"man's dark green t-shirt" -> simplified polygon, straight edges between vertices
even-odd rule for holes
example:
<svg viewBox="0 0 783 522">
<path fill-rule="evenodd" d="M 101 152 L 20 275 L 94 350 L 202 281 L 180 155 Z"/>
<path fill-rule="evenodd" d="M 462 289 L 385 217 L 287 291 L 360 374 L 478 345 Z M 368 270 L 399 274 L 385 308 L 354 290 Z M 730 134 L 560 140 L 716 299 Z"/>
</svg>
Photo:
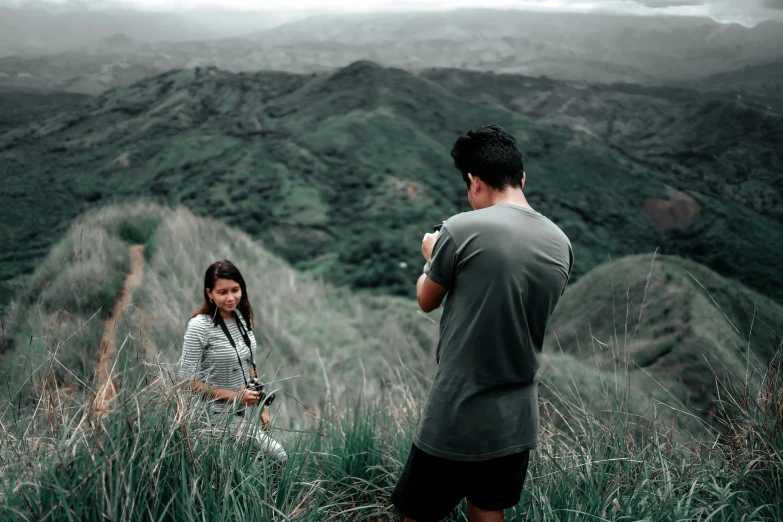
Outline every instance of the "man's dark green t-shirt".
<svg viewBox="0 0 783 522">
<path fill-rule="evenodd" d="M 540 356 L 548 321 L 568 281 L 574 259 L 569 239 L 555 224 L 538 212 L 511 204 L 499 204 L 484 209 L 457 215 L 446 221 L 424 271 L 430 279 L 448 289 L 440 327 L 436 374 L 414 441 L 418 448 L 432 455 L 452 460 L 471 461 L 488 460 L 537 447 L 539 426 L 538 395 Z"/>
</svg>

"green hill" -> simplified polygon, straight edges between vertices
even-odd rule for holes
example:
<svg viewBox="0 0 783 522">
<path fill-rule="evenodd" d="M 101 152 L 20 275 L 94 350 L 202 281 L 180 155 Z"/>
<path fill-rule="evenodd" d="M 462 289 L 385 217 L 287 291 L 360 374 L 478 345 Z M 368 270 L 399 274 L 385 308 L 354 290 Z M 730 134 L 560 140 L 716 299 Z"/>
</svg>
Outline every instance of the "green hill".
<svg viewBox="0 0 783 522">
<path fill-rule="evenodd" d="M 178 204 L 246 231 L 297 267 L 308 269 L 334 283 L 410 296 L 420 267 L 419 240 L 432 224 L 468 208 L 460 175 L 452 166 L 448 152 L 458 134 L 486 123 L 498 123 L 516 135 L 527 159 L 528 196 L 533 206 L 554 220 L 571 237 L 576 256 L 575 280 L 609 258 L 662 249 L 664 253 L 693 258 L 779 299 L 774 253 L 766 246 L 783 240 L 779 224 L 731 200 L 720 200 L 693 189 L 690 179 L 651 169 L 587 135 L 539 124 L 497 105 L 461 99 L 432 82 L 403 71 L 361 61 L 331 74 L 299 75 L 280 73 L 235 74 L 213 69 L 175 71 L 106 94 L 39 122 L 0 135 L 0 164 L 5 182 L 0 188 L 3 252 L 0 258 L 1 279 L 9 282 L 32 270 L 77 215 L 95 206 L 145 195 L 169 204 Z M 6 284 L 5 302 L 15 286 Z"/>
<path fill-rule="evenodd" d="M 328 400 L 335 400 L 356 389 L 366 378 L 368 394 L 375 395 L 388 375 L 389 364 L 402 367 L 408 387 L 426 387 L 425 373 L 432 362 L 437 331 L 432 319 L 422 315 L 413 300 L 354 293 L 327 285 L 309 274 L 298 272 L 242 232 L 214 220 L 198 218 L 184 208 L 172 210 L 145 202 L 99 209 L 78 219 L 37 269 L 4 316 L 4 326 L 15 347 L 7 352 L 0 366 L 0 377 L 10 385 L 2 393 L 4 398 L 22 388 L 22 403 L 34 405 L 39 393 L 30 385 L 40 378 L 39 370 L 55 361 L 55 374 L 60 386 L 80 394 L 92 388 L 100 349 L 105 349 L 105 338 L 111 336 L 116 341 L 118 361 L 144 360 L 170 368 L 178 362 L 187 321 L 203 301 L 200 288 L 206 268 L 217 259 L 230 258 L 243 272 L 256 314 L 257 336 L 267 380 L 279 381 L 287 394 L 317 410 Z M 133 244 L 146 244 L 142 281 L 111 331 L 104 331 L 104 321 L 111 312 L 130 267 L 129 250 Z M 289 416 L 287 408 L 298 408 L 295 401 L 281 400 L 284 414 Z M 325 382 L 324 375 L 330 375 L 334 382 Z"/>
<path fill-rule="evenodd" d="M 5 393 L 23 389 L 24 403 L 35 404 L 37 393 L 28 380 L 31 373 L 56 358 L 55 371 L 60 386 L 82 393 L 93 385 L 100 348 L 105 349 L 106 335 L 117 341 L 119 361 L 144 360 L 170 368 L 178 362 L 186 321 L 201 302 L 199 286 L 205 267 L 218 258 L 231 258 L 244 273 L 257 316 L 257 336 L 266 358 L 265 373 L 297 401 L 284 402 L 285 418 L 296 419 L 297 402 L 317 411 L 331 398 L 350 397 L 362 388 L 369 397 L 381 396 L 384 386 L 397 381 L 423 398 L 433 371 L 439 311 L 425 317 L 412 299 L 380 296 L 327 285 L 310 273 L 296 271 L 249 236 L 214 219 L 198 218 L 183 207 L 173 210 L 146 202 L 100 208 L 77 220 L 34 273 L 4 317 L 5 332 L 14 345 L 0 365 L 0 377 L 9 383 Z M 695 263 L 674 257 L 639 255 L 600 265 L 568 289 L 552 319 L 543 354 L 546 387 L 542 394 L 550 400 L 575 400 L 593 408 L 609 394 L 629 395 L 627 409 L 635 414 L 657 418 L 693 434 L 704 432 L 715 398 L 715 375 L 744 383 L 746 368 L 763 368 L 780 348 L 783 306 Z M 115 304 L 130 266 L 129 248 L 134 244 L 145 244 L 143 279 L 109 333 L 103 323 Z M 671 406 L 654 413 L 653 403 Z"/>
<path fill-rule="evenodd" d="M 778 58 L 767 63 L 755 65 L 749 65 L 729 71 L 714 74 L 690 83 L 694 86 L 706 90 L 721 90 L 738 92 L 742 95 L 749 94 L 762 97 L 771 105 L 779 110 L 783 110 L 783 58 Z"/>
<path fill-rule="evenodd" d="M 52 114 L 61 110 L 63 106 L 72 105 L 78 105 L 90 98 L 85 95 L 54 91 L 39 91 L 7 90 L 0 87 L 0 134 L 17 127 L 29 124 L 40 120 L 49 118 Z"/>
<path fill-rule="evenodd" d="M 667 256 L 638 255 L 625 258 L 599 266 L 568 289 L 553 315 L 544 347 L 545 353 L 561 352 L 569 354 L 588 366 L 600 368 L 605 377 L 619 373 L 633 384 L 634 391 L 707 420 L 718 410 L 715 377 L 743 382 L 759 378 L 754 369 L 765 368 L 783 346 L 783 307 L 766 297 L 689 260 Z M 696 429 L 699 423 L 692 419 L 684 424 Z M 554 369 L 561 376 L 562 370 Z"/>
</svg>

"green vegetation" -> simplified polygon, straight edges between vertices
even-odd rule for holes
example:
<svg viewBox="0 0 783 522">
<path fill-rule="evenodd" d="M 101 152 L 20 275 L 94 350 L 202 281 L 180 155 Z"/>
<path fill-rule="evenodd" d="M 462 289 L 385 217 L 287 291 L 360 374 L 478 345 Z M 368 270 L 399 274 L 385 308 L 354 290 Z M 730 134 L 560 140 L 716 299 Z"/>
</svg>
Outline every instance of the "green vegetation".
<svg viewBox="0 0 783 522">
<path fill-rule="evenodd" d="M 59 382 L 59 387 L 83 391 L 91 386 L 104 327 L 102 320 L 112 309 L 129 267 L 129 247 L 147 238 L 147 259 L 141 286 L 113 332 L 122 359 L 157 361 L 169 367 L 178 362 L 187 321 L 202 302 L 201 287 L 206 267 L 217 259 L 230 258 L 243 272 L 256 316 L 256 333 L 268 380 L 282 381 L 284 391 L 317 411 L 328 394 L 323 372 L 342 376 L 327 389 L 335 399 L 366 378 L 370 390 L 375 394 L 390 365 L 405 360 L 410 378 L 424 388 L 426 369 L 432 362 L 438 329 L 431 318 L 419 314 L 415 302 L 398 298 L 358 294 L 328 285 L 308 273 L 300 273 L 253 241 L 248 235 L 214 220 L 199 219 L 182 207 L 174 210 L 146 203 L 100 208 L 78 220 L 32 277 L 30 283 L 2 318 L 6 333 L 18 348 L 7 352 L 0 366 L 0 378 L 11 383 L 0 395 L 31 405 L 38 393 L 28 375 L 44 362 L 47 353 L 56 353 L 59 360 L 80 360 L 79 380 L 69 377 Z M 99 302 L 94 296 L 112 294 L 109 303 Z M 282 401 L 282 413 L 298 405 Z M 149 245 L 157 245 L 151 255 Z M 78 255 L 80 243 L 84 254 Z"/>
<path fill-rule="evenodd" d="M 73 105 L 78 105 L 90 98 L 86 95 L 56 91 L 22 90 L 11 90 L 0 87 L 0 134 L 14 128 L 26 125 L 42 119 L 47 119 L 54 113 L 59 112 L 64 106 Z"/>
<path fill-rule="evenodd" d="M 307 272 L 298 272 L 242 232 L 214 220 L 199 218 L 183 207 L 173 209 L 144 202 L 101 208 L 76 221 L 2 319 L 16 345 L 0 364 L 0 379 L 7 383 L 0 412 L 0 520 L 245 520 L 369 520 L 393 516 L 389 496 L 405 461 L 433 369 L 438 314 L 421 315 L 411 300 L 334 288 Z M 542 436 L 520 504 L 507 512 L 507 520 L 643 520 L 782 521 L 783 386 L 778 354 L 781 338 L 773 330 L 783 317 L 779 304 L 688 260 L 647 255 L 626 258 L 601 266 L 570 287 L 554 317 L 543 356 Z M 222 426 L 205 427 L 202 407 L 179 388 L 175 371 L 186 321 L 199 302 L 204 268 L 217 258 L 231 258 L 244 273 L 255 310 L 263 373 L 280 389 L 274 410 L 274 436 L 284 444 L 292 457 L 285 469 L 256 457 L 248 441 L 226 436 Z M 144 281 L 113 332 L 119 349 L 112 373 L 119 387 L 112 409 L 100 419 L 92 415 L 89 398 L 104 324 L 85 307 L 86 297 L 127 268 L 127 249 L 142 239 L 158 245 L 144 267 Z M 721 391 L 700 401 L 686 392 L 695 374 Z M 58 295 L 61 310 L 38 305 L 48 287 L 73 295 Z M 711 399 L 709 421 L 697 410 Z M 466 520 L 463 505 L 448 520 Z M 73 279 L 82 262 L 89 277 Z M 758 306 L 750 318 L 743 316 L 749 303 Z M 78 244 L 90 245 L 80 255 L 72 254 Z M 736 375 L 732 380 L 718 370 L 725 367 Z"/>
<path fill-rule="evenodd" d="M 386 399 L 331 407 L 316 419 L 300 421 L 300 430 L 272 430 L 277 438 L 284 439 L 291 456 L 286 468 L 260 458 L 246 440 L 228 437 L 224 427 L 207 428 L 200 419 L 204 412 L 172 387 L 164 369 L 148 366 L 121 368 L 124 384 L 111 412 L 94 426 L 87 410 L 68 398 L 56 398 L 53 387 L 43 390 L 44 406 L 35 415 L 14 421 L 0 438 L 0 495 L 4 503 L 0 520 L 30 520 L 51 519 L 139 521 L 228 520 L 296 521 L 392 519 L 394 511 L 388 499 L 404 464 L 419 411 L 416 396 L 397 383 L 391 386 Z M 586 517 L 605 520 L 783 521 L 783 462 L 780 457 L 783 429 L 779 413 L 783 405 L 781 373 L 770 373 L 760 395 L 724 395 L 724 403 L 741 407 L 728 421 L 728 436 L 684 445 L 676 441 L 669 427 L 631 415 L 621 397 L 610 394 L 602 398 L 610 405 L 607 413 L 596 414 L 573 403 L 564 403 L 555 411 L 548 401 L 541 405 L 546 415 L 541 446 L 534 455 L 521 501 L 505 513 L 508 521 L 545 520 L 578 521 Z M 466 520 L 463 504 L 447 520 L 451 522 Z M 554 422 L 557 414 L 567 418 L 567 424 Z"/>
<path fill-rule="evenodd" d="M 783 345 L 780 328 L 783 323 L 783 307 L 766 297 L 689 260 L 667 256 L 632 256 L 599 266 L 568 289 L 553 315 L 544 347 L 544 353 L 564 352 L 589 365 L 594 365 L 609 374 L 627 373 L 634 392 L 690 413 L 695 417 L 679 416 L 678 425 L 695 433 L 704 422 L 715 425 L 716 402 L 715 375 L 726 381 L 758 383 L 759 375 L 750 373 L 753 368 L 763 368 Z M 562 362 L 552 365 L 555 372 L 562 372 L 564 366 Z"/>
<path fill-rule="evenodd" d="M 448 152 L 458 134 L 487 123 L 499 123 L 517 136 L 527 159 L 528 195 L 533 206 L 554 220 L 572 239 L 577 260 L 574 281 L 608 259 L 655 250 L 697 260 L 779 300 L 775 259 L 767 245 L 783 242 L 783 231 L 777 222 L 733 200 L 719 201 L 696 191 L 692 182 L 673 171 L 657 171 L 588 136 L 534 122 L 499 105 L 457 98 L 435 83 L 400 70 L 360 62 L 330 74 L 300 75 L 272 72 L 234 74 L 212 69 L 174 71 L 97 97 L 81 106 L 0 135 L 0 175 L 11 181 L 0 186 L 0 218 L 5 249 L 0 256 L 1 303 L 9 302 L 23 275 L 31 272 L 58 239 L 63 237 L 71 220 L 91 208 L 144 195 L 170 205 L 184 205 L 199 215 L 217 219 L 250 234 L 299 269 L 307 269 L 334 284 L 379 289 L 388 294 L 410 296 L 420 267 L 420 239 L 431 225 L 468 208 L 461 177 L 451 164 Z M 670 186 L 686 192 L 705 208 L 699 219 L 681 230 L 658 231 L 642 215 L 645 198 L 669 199 Z"/>
</svg>

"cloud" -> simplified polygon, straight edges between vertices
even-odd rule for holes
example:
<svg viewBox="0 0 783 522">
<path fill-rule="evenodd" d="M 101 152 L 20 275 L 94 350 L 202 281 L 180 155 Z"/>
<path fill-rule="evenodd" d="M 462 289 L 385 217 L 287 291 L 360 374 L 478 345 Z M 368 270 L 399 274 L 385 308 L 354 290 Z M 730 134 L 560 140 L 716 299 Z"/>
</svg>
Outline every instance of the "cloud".
<svg viewBox="0 0 783 522">
<path fill-rule="evenodd" d="M 205 6 L 261 11 L 269 10 L 290 11 L 353 11 L 357 12 L 415 10 L 434 10 L 472 7 L 513 8 L 555 12 L 565 11 L 578 12 L 608 12 L 641 15 L 659 14 L 663 15 L 709 17 L 720 22 L 741 24 L 751 26 L 768 19 L 783 20 L 783 0 L 287 0 L 282 3 L 278 0 L 0 0 L 0 5 L 31 6 L 45 4 L 74 7 L 78 4 L 89 3 L 107 8 L 114 5 L 129 8 L 164 11 L 169 10 L 180 11 Z"/>
<path fill-rule="evenodd" d="M 702 0 L 637 0 L 637 2 L 647 7 L 656 8 L 678 7 L 685 6 L 700 6 L 705 4 L 706 2 Z"/>
<path fill-rule="evenodd" d="M 628 0 L 629 4 L 656 12 L 660 11 L 666 14 L 687 14 L 708 16 L 719 22 L 729 22 L 738 23 L 748 26 L 752 26 L 762 21 L 770 19 L 783 20 L 783 0 Z M 612 0 L 600 0 L 606 2 Z"/>
</svg>

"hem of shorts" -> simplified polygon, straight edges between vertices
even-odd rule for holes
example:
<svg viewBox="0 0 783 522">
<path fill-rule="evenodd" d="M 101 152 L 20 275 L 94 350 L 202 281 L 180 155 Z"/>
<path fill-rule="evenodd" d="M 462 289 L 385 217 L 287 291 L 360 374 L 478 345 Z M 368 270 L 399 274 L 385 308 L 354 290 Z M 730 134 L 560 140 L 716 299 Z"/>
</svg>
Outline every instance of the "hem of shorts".
<svg viewBox="0 0 783 522">
<path fill-rule="evenodd" d="M 439 450 L 430 446 L 423 442 L 416 435 L 413 442 L 420 450 L 433 456 L 446 459 L 458 461 L 480 461 L 493 459 L 515 454 L 527 450 L 533 450 L 537 449 L 539 443 L 538 439 L 524 443 L 512 446 L 492 452 L 481 454 L 463 454 Z"/>
<path fill-rule="evenodd" d="M 449 515 L 450 511 L 441 517 L 435 518 L 433 519 L 421 516 L 422 515 L 414 510 L 401 509 L 398 505 L 393 503 L 395 509 L 399 515 L 401 515 L 407 519 L 424 522 L 435 521 L 440 521 L 445 519 Z"/>
<path fill-rule="evenodd" d="M 407 519 L 414 520 L 418 522 L 422 522 L 439 521 L 443 520 L 447 517 L 451 510 L 447 511 L 441 516 L 437 516 L 434 518 L 428 517 L 415 508 L 399 500 L 393 492 L 391 499 L 391 502 L 394 507 L 397 514 L 401 515 Z"/>
</svg>

